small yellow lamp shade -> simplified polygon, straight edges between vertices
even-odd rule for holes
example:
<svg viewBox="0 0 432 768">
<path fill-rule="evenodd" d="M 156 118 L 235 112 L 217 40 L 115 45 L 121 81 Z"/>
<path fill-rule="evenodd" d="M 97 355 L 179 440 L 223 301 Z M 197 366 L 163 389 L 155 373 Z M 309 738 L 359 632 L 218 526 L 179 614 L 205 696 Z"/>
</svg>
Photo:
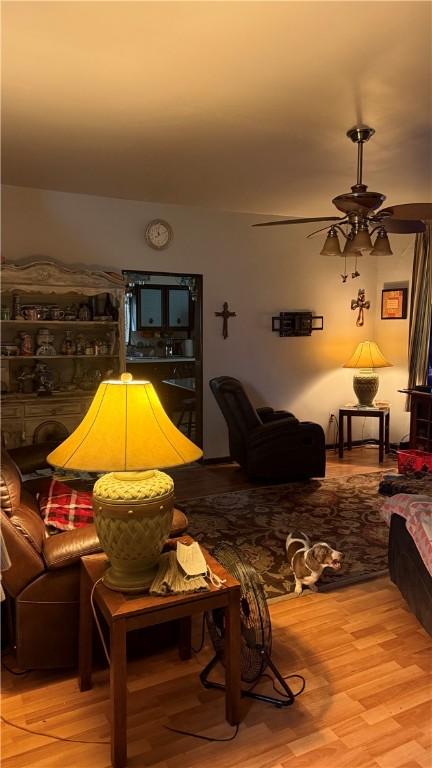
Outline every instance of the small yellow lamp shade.
<svg viewBox="0 0 432 768">
<path fill-rule="evenodd" d="M 152 384 L 147 381 L 133 381 L 130 374 L 123 374 L 120 381 L 105 381 L 100 384 L 87 413 L 73 433 L 46 458 L 54 466 L 72 470 L 85 470 L 92 472 L 133 471 L 176 466 L 193 462 L 202 456 L 202 450 L 181 433 L 170 420 L 164 410 Z"/>
<path fill-rule="evenodd" d="M 378 346 L 375 342 L 367 341 L 359 343 L 354 353 L 343 366 L 347 368 L 373 368 L 390 367 L 392 364 L 385 359 Z"/>
</svg>

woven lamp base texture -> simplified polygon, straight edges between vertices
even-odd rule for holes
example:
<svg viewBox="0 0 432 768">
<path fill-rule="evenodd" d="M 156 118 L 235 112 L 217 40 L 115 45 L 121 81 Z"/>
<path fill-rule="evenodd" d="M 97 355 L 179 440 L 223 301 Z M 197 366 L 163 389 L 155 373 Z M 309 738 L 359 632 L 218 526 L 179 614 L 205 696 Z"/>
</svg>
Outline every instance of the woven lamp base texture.
<svg viewBox="0 0 432 768">
<path fill-rule="evenodd" d="M 358 373 L 354 374 L 353 381 L 353 388 L 358 400 L 358 407 L 373 407 L 373 401 L 378 391 L 379 385 L 379 376 L 371 369 L 359 369 Z"/>
<path fill-rule="evenodd" d="M 95 484 L 93 492 L 94 521 L 101 545 L 109 559 L 110 565 L 104 577 L 104 585 L 116 591 L 135 593 L 148 591 L 157 571 L 161 551 L 169 536 L 172 524 L 174 497 L 174 485 L 170 476 L 156 470 L 145 472 L 110 473 L 100 478 Z"/>
</svg>

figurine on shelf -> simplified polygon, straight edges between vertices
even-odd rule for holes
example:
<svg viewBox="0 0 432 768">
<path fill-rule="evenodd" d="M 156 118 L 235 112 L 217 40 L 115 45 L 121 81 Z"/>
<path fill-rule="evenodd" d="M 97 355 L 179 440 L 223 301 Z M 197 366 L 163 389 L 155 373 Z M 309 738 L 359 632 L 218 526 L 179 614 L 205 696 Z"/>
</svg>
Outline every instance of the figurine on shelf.
<svg viewBox="0 0 432 768">
<path fill-rule="evenodd" d="M 64 319 L 67 321 L 74 321 L 77 319 L 78 313 L 78 307 L 75 303 L 70 305 L 66 306 L 64 312 Z"/>
<path fill-rule="evenodd" d="M 33 392 L 33 388 L 34 372 L 27 368 L 20 368 L 18 374 L 16 377 L 17 385 L 17 389 L 18 393 L 26 394 L 30 394 Z"/>
<path fill-rule="evenodd" d="M 78 334 L 76 338 L 76 355 L 84 355 L 85 353 L 85 348 L 86 344 L 85 337 L 83 334 Z"/>
<path fill-rule="evenodd" d="M 32 339 L 30 335 L 24 331 L 19 332 L 19 356 L 33 356 L 33 343 Z"/>
<path fill-rule="evenodd" d="M 72 333 L 70 330 L 66 330 L 64 339 L 62 343 L 61 350 L 62 355 L 74 355 L 76 352 L 76 346 L 75 342 L 72 337 Z"/>
<path fill-rule="evenodd" d="M 53 345 L 53 336 L 49 329 L 43 328 L 38 330 L 36 338 L 37 347 L 35 355 L 39 356 L 52 356 L 57 354 L 55 347 Z"/>
<path fill-rule="evenodd" d="M 33 387 L 38 396 L 50 396 L 54 387 L 54 378 L 52 370 L 48 368 L 47 364 L 43 363 L 37 363 L 34 370 Z"/>
</svg>

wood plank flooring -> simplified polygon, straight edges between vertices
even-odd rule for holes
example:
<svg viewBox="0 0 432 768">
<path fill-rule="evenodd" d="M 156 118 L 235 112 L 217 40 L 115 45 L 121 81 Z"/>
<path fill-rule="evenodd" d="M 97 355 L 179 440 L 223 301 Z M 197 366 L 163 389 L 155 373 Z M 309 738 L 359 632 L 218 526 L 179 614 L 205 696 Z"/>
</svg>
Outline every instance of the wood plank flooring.
<svg viewBox="0 0 432 768">
<path fill-rule="evenodd" d="M 257 701 L 243 700 L 244 717 L 236 739 L 228 742 L 207 742 L 166 730 L 166 725 L 215 738 L 228 738 L 234 731 L 224 722 L 224 701 L 221 692 L 203 689 L 197 676 L 212 654 L 208 644 L 189 661 L 180 662 L 175 649 L 130 662 L 128 672 L 128 767 L 133 768 L 196 768 L 210 764 L 215 768 L 432 768 L 431 695 L 431 660 L 432 640 L 409 611 L 397 588 L 385 577 L 369 582 L 328 593 L 307 595 L 272 604 L 273 659 L 284 675 L 299 674 L 306 678 L 306 688 L 293 705 L 282 710 Z M 105 743 L 75 743 L 24 732 L 2 723 L 2 768 L 69 768 L 106 768 L 110 767 L 108 677 L 107 669 L 96 670 L 93 690 L 80 694 L 74 672 L 31 672 L 21 678 L 2 671 L 2 716 L 28 729 L 66 739 Z M 176 476 L 177 497 L 223 492 L 241 487 L 246 481 L 232 465 L 190 470 L 189 479 Z M 327 474 L 331 476 L 378 470 L 376 449 L 356 449 L 341 462 L 330 453 Z M 273 692 L 269 680 L 262 680 L 258 689 Z M 195 646 L 199 643 L 200 625 L 194 626 Z M 300 688 L 298 679 L 288 681 L 294 692 Z M 385 468 L 394 466 L 389 459 Z"/>
</svg>

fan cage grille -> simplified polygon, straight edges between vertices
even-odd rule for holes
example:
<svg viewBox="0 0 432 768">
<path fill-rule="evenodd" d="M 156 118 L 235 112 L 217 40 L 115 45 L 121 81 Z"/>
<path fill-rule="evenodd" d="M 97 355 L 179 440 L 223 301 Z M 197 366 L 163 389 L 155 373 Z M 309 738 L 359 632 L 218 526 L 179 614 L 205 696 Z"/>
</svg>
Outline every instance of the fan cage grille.
<svg viewBox="0 0 432 768">
<path fill-rule="evenodd" d="M 241 678 L 244 682 L 251 683 L 258 679 L 267 666 L 267 659 L 271 654 L 272 635 L 271 630 L 271 622 L 264 590 L 261 578 L 257 571 L 244 559 L 242 553 L 234 546 L 223 541 L 214 549 L 212 554 L 221 564 L 240 584 L 241 657 Z M 206 613 L 206 622 L 215 651 L 220 660 L 224 665 L 225 643 L 225 635 L 224 612 L 222 608 Z"/>
</svg>

